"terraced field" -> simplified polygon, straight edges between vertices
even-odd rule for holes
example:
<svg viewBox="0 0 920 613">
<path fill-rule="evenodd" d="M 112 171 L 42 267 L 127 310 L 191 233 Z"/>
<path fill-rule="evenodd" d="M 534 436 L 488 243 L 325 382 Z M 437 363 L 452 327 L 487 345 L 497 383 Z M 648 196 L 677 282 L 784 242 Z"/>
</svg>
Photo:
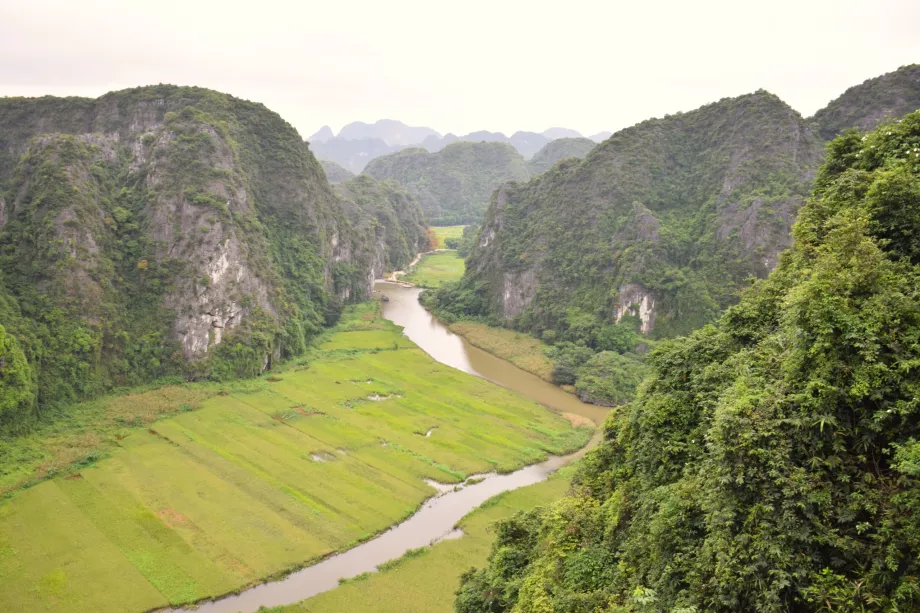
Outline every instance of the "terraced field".
<svg viewBox="0 0 920 613">
<path fill-rule="evenodd" d="M 422 479 L 455 482 L 472 473 L 513 468 L 582 446 L 590 434 L 543 408 L 508 391 L 435 362 L 380 316 L 376 302 L 350 309 L 340 325 L 306 361 L 250 383 L 233 386 L 173 386 L 151 415 L 146 394 L 120 396 L 83 411 L 72 432 L 47 429 L 49 448 L 66 449 L 70 440 L 80 449 L 71 465 L 62 462 L 67 453 L 59 453 L 52 471 L 40 457 L 14 472 L 7 460 L 23 449 L 0 442 L 0 462 L 6 471 L 7 496 L 0 504 L 0 611 L 141 611 L 218 596 L 285 572 L 368 538 L 412 513 L 435 490 Z M 95 420 L 111 440 L 85 442 Z M 32 480 L 57 475 L 29 487 L 11 487 L 11 478 Z M 95 444 L 102 451 L 85 454 L 84 446 Z M 42 441 L 33 437 L 28 444 L 40 449 Z"/>
</svg>

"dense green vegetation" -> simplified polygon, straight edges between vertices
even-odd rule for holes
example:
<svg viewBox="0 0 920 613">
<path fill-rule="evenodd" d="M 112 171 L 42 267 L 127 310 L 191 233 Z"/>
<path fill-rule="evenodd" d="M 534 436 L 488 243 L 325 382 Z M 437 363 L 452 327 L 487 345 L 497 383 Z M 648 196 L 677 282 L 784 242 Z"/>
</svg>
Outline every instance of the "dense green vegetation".
<svg viewBox="0 0 920 613">
<path fill-rule="evenodd" d="M 863 130 L 874 129 L 878 123 L 887 119 L 895 119 L 920 108 L 920 64 L 913 64 L 902 67 L 896 71 L 871 79 L 850 88 L 839 97 L 817 112 L 812 119 L 822 139 L 829 140 L 847 129 L 856 128 Z"/>
<path fill-rule="evenodd" d="M 549 330 L 561 341 L 581 341 L 596 348 L 599 330 L 614 323 L 624 310 L 641 316 L 631 287 L 654 302 L 653 319 L 646 315 L 644 321 L 652 337 L 668 337 L 700 327 L 736 299 L 736 291 L 749 275 L 765 276 L 782 247 L 788 244 L 788 229 L 810 186 L 820 147 L 799 115 L 770 93 L 758 93 L 709 105 L 692 112 L 646 121 L 618 133 L 592 150 L 583 161 L 565 160 L 526 183 L 510 183 L 497 190 L 460 284 L 441 291 L 434 301 L 437 307 L 460 316 L 483 316 L 540 335 Z"/>
<path fill-rule="evenodd" d="M 563 159 L 574 158 L 583 158 L 598 144 L 589 138 L 561 138 L 549 142 L 545 145 L 527 162 L 531 175 L 535 176 L 548 170 L 557 162 Z"/>
<path fill-rule="evenodd" d="M 61 413 L 63 407 L 117 386 L 135 385 L 167 376 L 222 379 L 256 375 L 274 362 L 302 354 L 323 327 L 335 321 L 344 301 L 367 296 L 375 270 L 414 251 L 420 220 L 417 205 L 405 196 L 377 204 L 344 202 L 333 195 L 320 166 L 290 124 L 260 105 L 200 88 L 157 86 L 114 92 L 97 99 L 7 98 L 0 101 L 0 315 L 4 331 L 2 376 L 16 386 L 2 395 L 0 434 L 26 431 L 37 419 Z"/>
<path fill-rule="evenodd" d="M 356 270 L 365 273 L 370 269 L 376 278 L 384 277 L 385 272 L 404 269 L 420 251 L 428 249 L 429 236 L 418 201 L 400 186 L 391 181 L 378 181 L 367 175 L 360 175 L 335 185 L 335 192 L 343 201 L 347 218 L 352 221 L 353 259 L 356 265 Z M 355 287 L 356 291 L 360 294 L 360 287 Z M 375 240 L 367 240 L 372 235 Z M 361 285 L 366 281 L 361 277 Z"/>
<path fill-rule="evenodd" d="M 526 179 L 529 175 L 526 163 L 521 155 L 509 144 L 495 142 L 457 142 L 433 154 L 422 148 L 411 148 L 373 159 L 363 172 L 379 179 L 391 179 L 405 186 L 420 202 L 430 224 L 446 226 L 480 221 L 488 205 L 490 195 L 497 186 L 506 181 Z"/>
<path fill-rule="evenodd" d="M 456 604 L 457 613 L 632 611 L 702 612 L 913 611 L 920 609 L 920 469 L 920 404 L 920 250 L 915 239 L 920 233 L 920 115 L 920 111 L 865 136 L 849 132 L 832 142 L 813 194 L 794 228 L 794 244 L 768 278 L 755 282 L 717 322 L 682 338 L 662 343 L 650 357 L 652 372 L 633 403 L 610 413 L 602 445 L 588 456 L 569 495 L 545 511 L 518 516 L 502 525 L 487 568 L 466 574 Z"/>
<path fill-rule="evenodd" d="M 333 161 L 321 160 L 319 161 L 325 173 L 329 183 L 338 183 L 349 180 L 356 175 Z"/>
<path fill-rule="evenodd" d="M 368 538 L 410 514 L 434 491 L 423 479 L 453 483 L 487 470 L 508 471 L 585 445 L 589 429 L 573 429 L 565 419 L 496 385 L 439 364 L 405 338 L 400 329 L 380 317 L 377 302 L 348 309 L 338 326 L 312 353 L 265 378 L 228 384 L 197 383 L 102 399 L 74 407 L 66 417 L 18 439 L 0 455 L 0 471 L 5 497 L 0 503 L 0 609 L 7 611 L 142 611 L 223 594 L 302 565 Z M 72 448 L 82 449 L 76 457 L 67 455 Z"/>
<path fill-rule="evenodd" d="M 564 495 L 569 485 L 570 468 L 565 468 L 543 482 L 501 494 L 489 500 L 461 520 L 458 524 L 465 534 L 459 540 L 444 540 L 430 547 L 414 551 L 399 559 L 380 566 L 379 572 L 350 581 L 336 589 L 290 606 L 268 609 L 264 613 L 295 613 L 299 612 L 322 613 L 360 612 L 375 613 L 451 613 L 461 574 L 472 566 L 484 564 L 495 535 L 494 525 L 496 521 L 507 518 L 521 511 L 530 511 L 536 507 L 548 504 Z"/>
</svg>

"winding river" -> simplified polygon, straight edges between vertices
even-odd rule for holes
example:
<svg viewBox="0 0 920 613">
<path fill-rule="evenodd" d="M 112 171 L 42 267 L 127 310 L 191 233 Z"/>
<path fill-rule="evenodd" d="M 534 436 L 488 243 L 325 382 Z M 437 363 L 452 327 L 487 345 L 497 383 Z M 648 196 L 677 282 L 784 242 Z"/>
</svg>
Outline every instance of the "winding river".
<svg viewBox="0 0 920 613">
<path fill-rule="evenodd" d="M 505 475 L 484 474 L 481 481 L 455 488 L 442 488 L 442 493 L 426 502 L 413 516 L 368 542 L 293 573 L 278 581 L 266 583 L 227 597 L 197 606 L 198 613 L 253 613 L 263 606 L 271 607 L 294 603 L 335 588 L 341 579 L 348 579 L 366 572 L 372 572 L 382 563 L 399 557 L 411 549 L 462 536 L 454 527 L 461 518 L 487 500 L 500 493 L 543 481 L 553 472 L 579 456 L 598 439 L 597 435 L 588 447 L 568 456 L 552 457 L 546 461 Z M 388 299 L 381 303 L 384 317 L 403 327 L 406 335 L 436 360 L 515 391 L 555 411 L 576 414 L 600 425 L 608 409 L 583 403 L 576 397 L 509 363 L 471 345 L 440 323 L 418 303 L 419 289 L 385 281 L 378 281 L 375 287 L 377 295 Z"/>
</svg>

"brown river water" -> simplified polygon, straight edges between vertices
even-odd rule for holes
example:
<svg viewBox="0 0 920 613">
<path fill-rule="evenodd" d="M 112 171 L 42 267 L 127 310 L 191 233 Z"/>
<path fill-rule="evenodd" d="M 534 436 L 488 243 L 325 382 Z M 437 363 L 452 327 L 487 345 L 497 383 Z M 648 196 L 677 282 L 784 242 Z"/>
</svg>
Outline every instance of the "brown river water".
<svg viewBox="0 0 920 613">
<path fill-rule="evenodd" d="M 490 498 L 500 493 L 543 481 L 552 473 L 581 455 L 598 440 L 597 434 L 588 447 L 568 456 L 552 457 L 545 461 L 505 475 L 486 474 L 481 482 L 447 490 L 428 500 L 413 516 L 368 542 L 295 572 L 280 580 L 263 584 L 234 595 L 199 605 L 196 610 L 200 613 L 254 613 L 261 606 L 270 607 L 294 603 L 337 587 L 340 580 L 375 571 L 378 565 L 401 556 L 408 550 L 432 544 L 444 539 L 461 537 L 462 533 L 454 527 L 461 518 Z M 600 424 L 607 412 L 605 408 L 580 402 L 578 398 L 503 360 L 472 346 L 461 337 L 452 333 L 418 303 L 419 289 L 390 282 L 378 281 L 376 287 L 377 296 L 386 296 L 389 300 L 381 304 L 384 317 L 403 327 L 406 335 L 436 360 L 515 391 L 553 410 L 578 415 Z"/>
</svg>

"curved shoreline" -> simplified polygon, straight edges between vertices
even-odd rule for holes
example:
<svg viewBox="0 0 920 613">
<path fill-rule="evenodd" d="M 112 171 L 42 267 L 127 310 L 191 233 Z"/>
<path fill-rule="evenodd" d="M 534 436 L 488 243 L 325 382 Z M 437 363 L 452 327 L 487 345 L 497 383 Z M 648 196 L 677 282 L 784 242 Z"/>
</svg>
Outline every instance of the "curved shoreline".
<svg viewBox="0 0 920 613">
<path fill-rule="evenodd" d="M 413 513 L 351 548 L 328 554 L 322 558 L 306 561 L 304 566 L 277 575 L 245 589 L 178 608 L 158 610 L 173 613 L 196 611 L 203 613 L 254 613 L 262 606 L 276 606 L 295 603 L 335 588 L 340 581 L 376 571 L 378 566 L 402 556 L 411 549 L 426 546 L 447 538 L 457 538 L 456 525 L 463 517 L 489 499 L 501 493 L 543 481 L 559 468 L 579 457 L 596 444 L 600 436 L 600 429 L 596 429 L 591 439 L 579 449 L 563 456 L 555 456 L 506 474 L 471 475 L 459 488 L 444 484 L 440 489 L 450 490 L 425 499 Z M 520 385 L 509 385 L 471 367 L 464 368 L 435 350 L 431 343 L 444 344 L 452 336 L 460 340 L 439 321 L 434 325 L 448 335 L 443 338 L 420 337 L 422 330 L 430 330 L 430 314 L 417 303 L 417 288 L 403 282 L 385 281 L 391 287 L 399 288 L 400 294 L 394 294 L 391 302 L 384 303 L 384 311 L 410 305 L 413 310 L 408 314 L 421 329 L 412 326 L 404 327 L 404 333 L 434 359 L 443 364 L 457 368 L 521 393 Z M 494 369 L 498 364 L 532 379 L 523 395 L 564 416 L 572 409 L 579 418 L 597 422 L 596 417 L 588 417 L 578 410 L 579 405 L 594 412 L 595 406 L 584 405 L 573 396 L 501 358 L 482 352 L 489 357 Z M 563 402 L 554 402 L 555 393 L 550 400 L 535 397 L 534 391 L 544 385 L 562 396 Z M 384 312 L 384 317 L 400 325 L 395 319 Z M 574 409 L 569 403 L 577 403 Z"/>
<path fill-rule="evenodd" d="M 172 613 L 254 613 L 264 606 L 271 607 L 292 604 L 338 587 L 339 583 L 366 573 L 377 572 L 378 566 L 401 557 L 410 550 L 431 545 L 446 539 L 461 537 L 456 525 L 467 514 L 496 495 L 543 481 L 561 467 L 580 457 L 597 442 L 599 430 L 586 445 L 572 453 L 561 456 L 551 456 L 542 462 L 529 465 L 508 474 L 491 473 L 468 477 L 464 483 L 448 491 L 426 499 L 417 511 L 408 518 L 386 529 L 374 537 L 352 548 L 328 556 L 318 562 L 287 574 L 284 578 L 265 582 L 236 593 L 180 608 L 157 610 Z"/>
</svg>

